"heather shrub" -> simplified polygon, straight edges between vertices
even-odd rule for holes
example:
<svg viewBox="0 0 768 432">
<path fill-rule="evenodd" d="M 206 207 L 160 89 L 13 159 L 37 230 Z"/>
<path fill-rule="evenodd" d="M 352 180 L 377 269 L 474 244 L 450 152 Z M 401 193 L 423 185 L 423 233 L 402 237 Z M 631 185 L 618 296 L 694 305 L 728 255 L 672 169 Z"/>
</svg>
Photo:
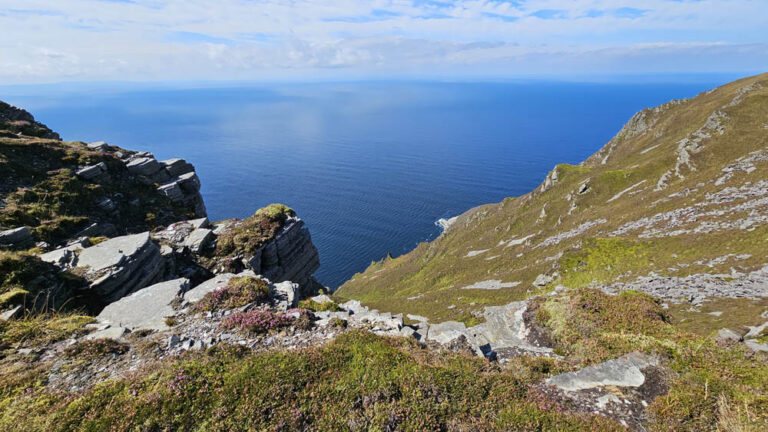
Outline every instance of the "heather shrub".
<svg viewBox="0 0 768 432">
<path fill-rule="evenodd" d="M 225 287 L 207 293 L 193 308 L 198 311 L 213 311 L 219 309 L 230 309 L 240 307 L 269 298 L 269 286 L 265 281 L 260 278 L 249 276 L 231 278 L 229 282 Z"/>
<path fill-rule="evenodd" d="M 265 333 L 271 330 L 283 327 L 290 325 L 293 319 L 287 315 L 266 310 L 251 310 L 249 311 L 236 313 L 227 317 L 222 321 L 221 326 L 228 329 L 234 329 L 251 333 Z"/>
</svg>

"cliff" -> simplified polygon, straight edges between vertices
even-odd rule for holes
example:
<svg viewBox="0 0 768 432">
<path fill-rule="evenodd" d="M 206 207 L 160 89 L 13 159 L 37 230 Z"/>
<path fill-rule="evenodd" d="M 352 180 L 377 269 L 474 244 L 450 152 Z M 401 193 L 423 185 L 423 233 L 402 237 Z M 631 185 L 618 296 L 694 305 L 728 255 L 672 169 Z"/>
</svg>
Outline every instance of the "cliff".
<svg viewBox="0 0 768 432">
<path fill-rule="evenodd" d="M 127 150 L 101 142 L 66 142 L 24 110 L 0 102 L 0 251 L 1 267 L 7 270 L 0 282 L 0 310 L 17 313 L 20 308 L 33 311 L 49 308 L 85 306 L 93 311 L 154 283 L 183 276 L 191 278 L 193 286 L 221 271 L 252 269 L 276 282 L 291 281 L 298 283 L 304 296 L 315 293 L 321 286 L 312 279 L 312 274 L 320 266 L 317 251 L 303 222 L 290 210 L 290 217 L 275 221 L 269 232 L 238 231 L 238 241 L 250 242 L 255 237 L 265 244 L 246 258 L 236 251 L 223 251 L 217 245 L 220 236 L 227 240 L 241 221 L 228 221 L 209 227 L 198 177 L 192 165 L 181 158 L 159 161 L 150 153 Z M 249 219 L 257 231 L 266 214 L 263 210 Z M 228 269 L 217 265 L 220 261 L 228 262 Z"/>
</svg>

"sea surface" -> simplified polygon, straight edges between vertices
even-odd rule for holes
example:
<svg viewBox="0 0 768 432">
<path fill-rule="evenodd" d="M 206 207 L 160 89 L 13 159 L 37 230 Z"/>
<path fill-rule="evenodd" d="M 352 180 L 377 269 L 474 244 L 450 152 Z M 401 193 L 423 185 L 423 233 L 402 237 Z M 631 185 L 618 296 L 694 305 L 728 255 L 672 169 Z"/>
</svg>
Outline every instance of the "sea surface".
<svg viewBox="0 0 768 432">
<path fill-rule="evenodd" d="M 182 157 L 194 164 L 202 182 L 202 191 L 211 221 L 248 216 L 259 208 L 276 201 L 291 206 L 307 224 L 320 253 L 321 269 L 315 274 L 321 283 L 334 288 L 388 253 L 399 255 L 440 234 L 437 219 L 455 216 L 475 206 L 526 193 L 537 186 L 556 163 L 579 163 L 606 143 L 636 111 L 677 98 L 689 97 L 725 82 L 731 78 L 640 84 L 594 84 L 551 82 L 464 83 L 402 82 L 295 84 L 224 84 L 199 86 L 102 84 L 7 87 L 0 89 L 0 99 L 25 108 L 67 140 L 102 140 L 128 149 L 152 151 L 158 159 Z"/>
</svg>

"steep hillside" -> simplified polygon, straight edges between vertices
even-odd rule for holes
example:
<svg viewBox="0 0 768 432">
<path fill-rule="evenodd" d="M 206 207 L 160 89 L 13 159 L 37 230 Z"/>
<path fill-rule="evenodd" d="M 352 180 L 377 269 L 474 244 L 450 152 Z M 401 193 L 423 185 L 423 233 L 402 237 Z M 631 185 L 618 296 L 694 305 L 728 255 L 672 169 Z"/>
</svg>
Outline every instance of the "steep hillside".
<svg viewBox="0 0 768 432">
<path fill-rule="evenodd" d="M 744 301 L 703 302 L 705 298 L 756 298 L 767 296 L 768 230 L 768 73 L 737 81 L 687 100 L 677 100 L 637 113 L 607 145 L 580 165 L 557 165 L 538 189 L 526 195 L 473 209 L 460 216 L 441 237 L 402 256 L 373 263 L 365 272 L 356 275 L 335 293 L 339 298 L 356 299 L 379 309 L 423 315 L 435 320 L 454 319 L 471 322 L 484 305 L 501 304 L 551 290 L 557 285 L 569 287 L 596 286 L 610 292 L 630 288 L 646 292 L 672 302 L 672 310 L 688 310 L 690 306 L 675 306 L 674 302 L 691 302 L 705 312 L 742 311 L 746 305 L 759 316 L 768 303 Z"/>
</svg>

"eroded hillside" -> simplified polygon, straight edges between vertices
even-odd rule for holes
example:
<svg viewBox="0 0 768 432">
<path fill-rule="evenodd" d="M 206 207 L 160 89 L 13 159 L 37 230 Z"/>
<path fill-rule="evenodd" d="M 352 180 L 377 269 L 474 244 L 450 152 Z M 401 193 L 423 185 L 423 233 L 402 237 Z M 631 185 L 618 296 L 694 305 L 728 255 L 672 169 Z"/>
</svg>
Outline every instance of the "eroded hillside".
<svg viewBox="0 0 768 432">
<path fill-rule="evenodd" d="M 611 293 L 630 288 L 661 297 L 683 316 L 692 302 L 701 313 L 751 310 L 753 315 L 739 316 L 742 325 L 753 325 L 768 304 L 758 298 L 768 295 L 767 244 L 768 230 L 768 73 L 737 81 L 687 100 L 677 100 L 637 113 L 607 145 L 580 165 L 557 165 L 537 189 L 526 195 L 475 208 L 460 216 L 442 236 L 402 256 L 375 263 L 342 286 L 336 293 L 340 298 L 354 298 L 379 309 L 423 315 L 435 320 L 456 319 L 470 323 L 484 306 L 518 300 L 551 290 L 558 285 L 569 287 L 597 286 Z M 713 323 L 712 328 L 726 325 L 726 312 Z"/>
</svg>

